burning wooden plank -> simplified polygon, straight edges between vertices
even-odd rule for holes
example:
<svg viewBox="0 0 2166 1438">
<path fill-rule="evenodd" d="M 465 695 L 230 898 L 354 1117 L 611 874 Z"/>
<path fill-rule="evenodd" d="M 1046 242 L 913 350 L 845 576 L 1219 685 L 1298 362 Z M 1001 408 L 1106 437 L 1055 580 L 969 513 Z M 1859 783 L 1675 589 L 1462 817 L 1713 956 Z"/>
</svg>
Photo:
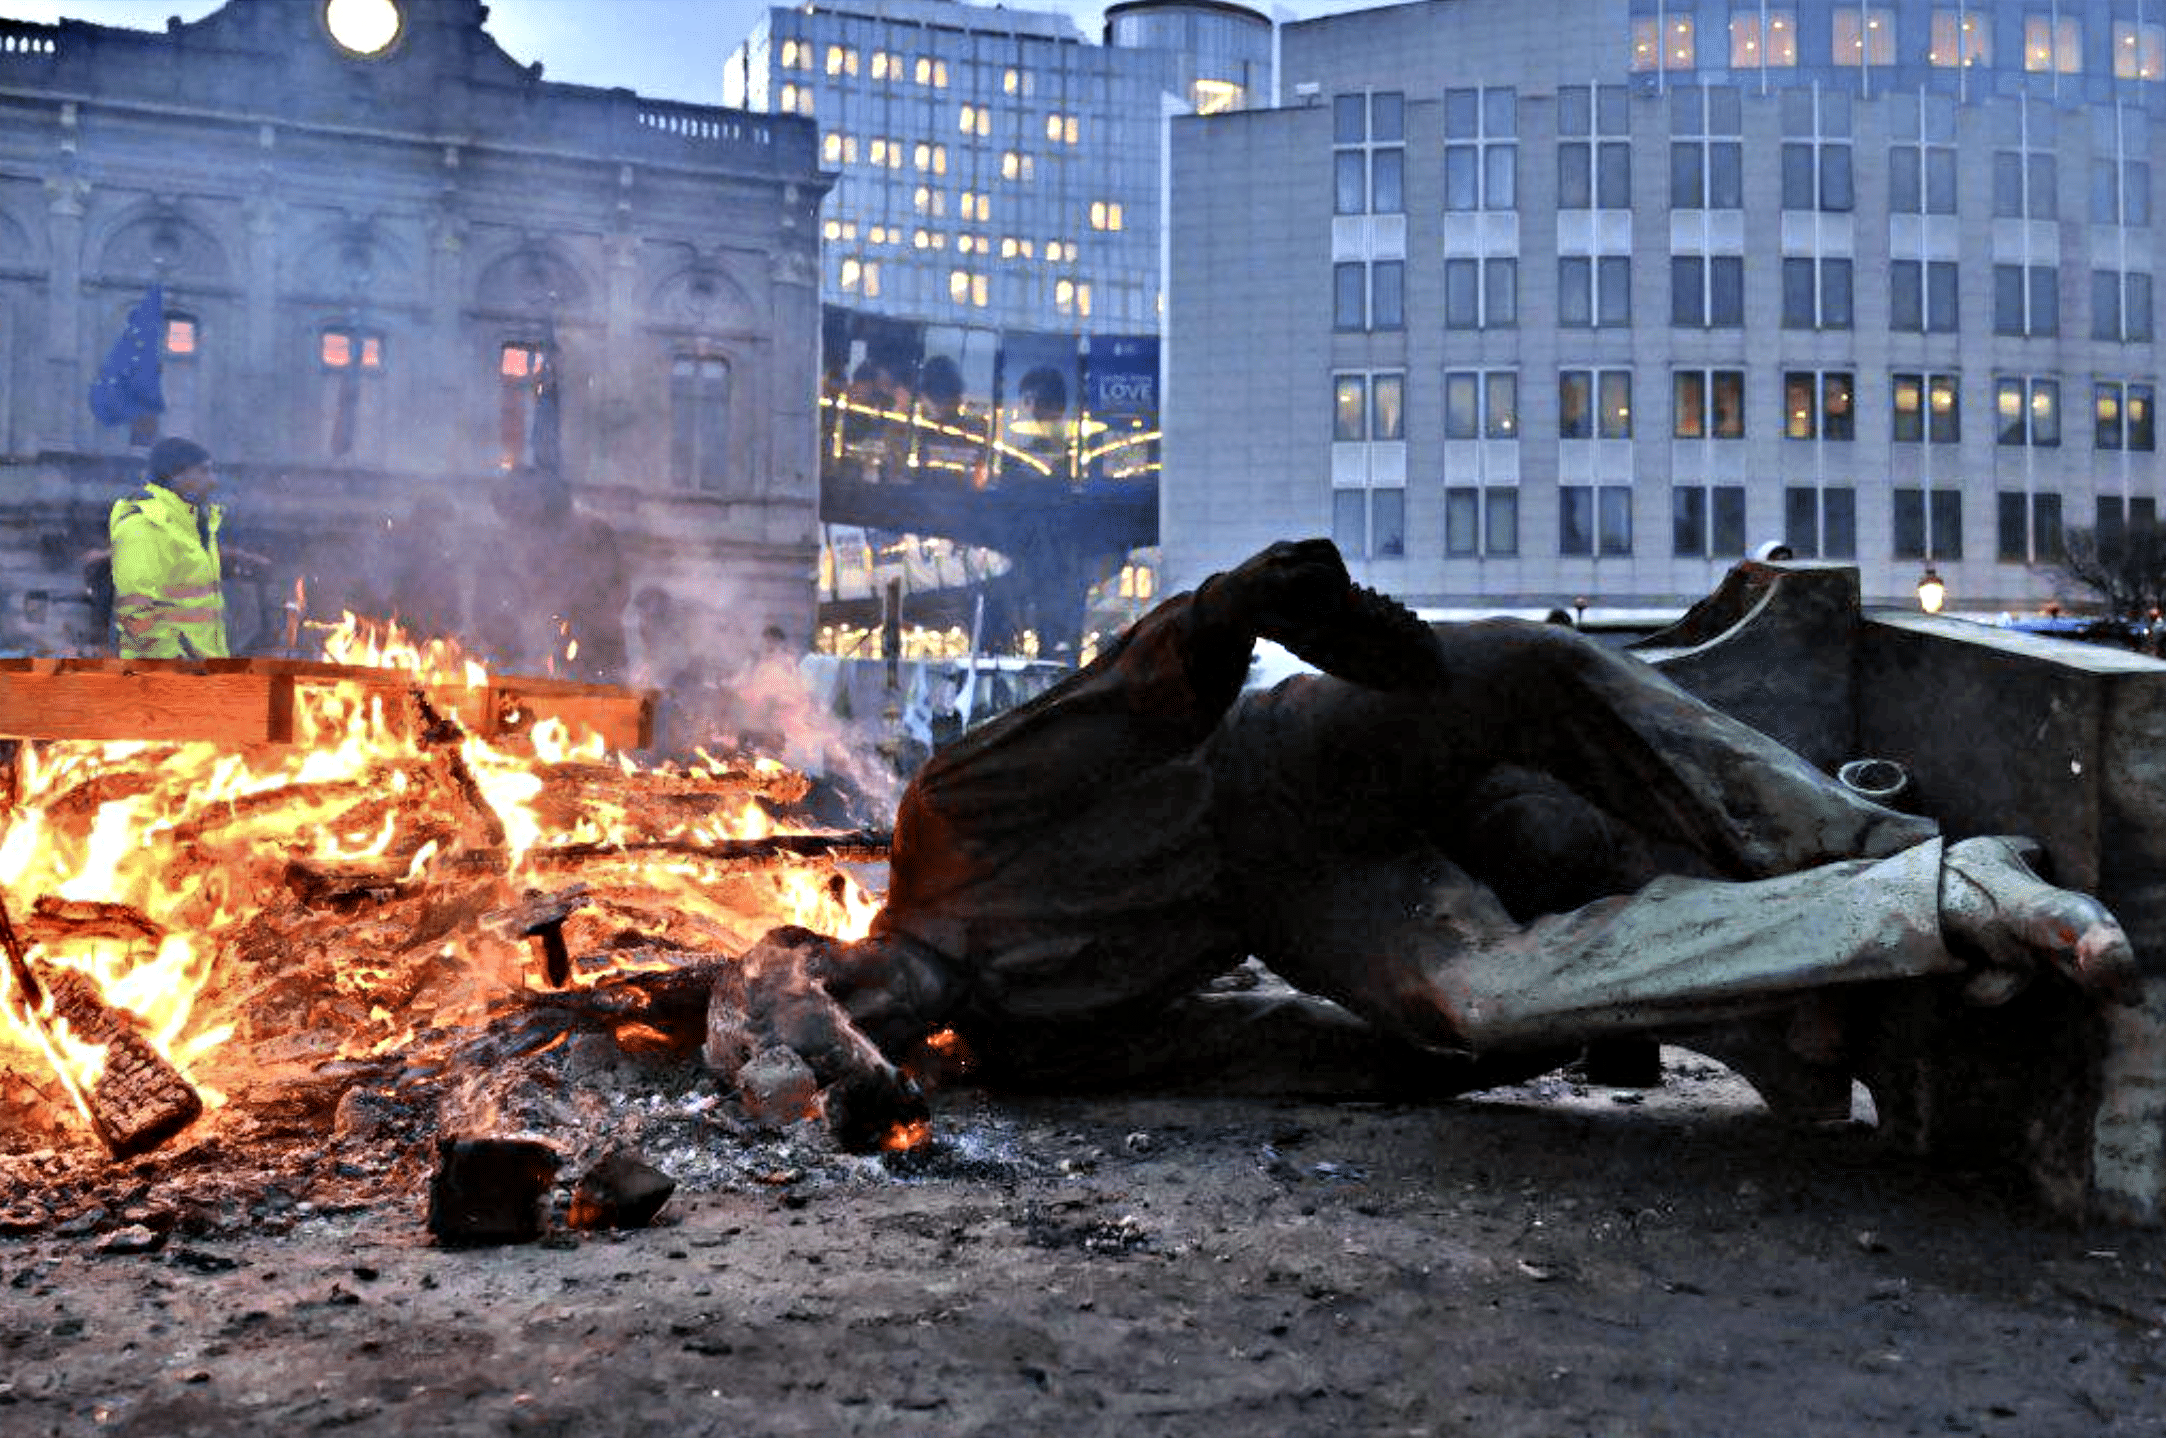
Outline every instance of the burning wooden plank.
<svg viewBox="0 0 2166 1438">
<path fill-rule="evenodd" d="M 399 669 L 253 657 L 194 661 L 39 658 L 0 660 L 0 736 L 49 740 L 178 742 L 201 741 L 231 745 L 296 742 L 301 690 L 338 685 L 381 696 L 386 714 L 402 709 L 404 692 L 417 677 Z M 487 739 L 527 734 L 543 721 L 556 720 L 576 739 L 595 739 L 616 750 L 640 749 L 653 742 L 654 692 L 528 676 L 489 677 L 470 684 L 431 678 L 423 681 L 440 710 L 456 715 L 466 730 Z"/>
<path fill-rule="evenodd" d="M 5 948 L 16 1002 L 24 1022 L 42 1036 L 56 1070 L 82 1108 L 97 1136 L 114 1158 L 127 1158 L 153 1149 L 192 1123 L 202 1112 L 202 1098 L 182 1074 L 150 1044 L 130 1015 L 104 1001 L 90 977 L 68 968 L 50 968 L 42 978 L 33 971 L 4 904 L 0 900 L 0 946 Z M 76 1046 L 101 1051 L 102 1058 L 86 1089 L 63 1055 Z"/>
</svg>

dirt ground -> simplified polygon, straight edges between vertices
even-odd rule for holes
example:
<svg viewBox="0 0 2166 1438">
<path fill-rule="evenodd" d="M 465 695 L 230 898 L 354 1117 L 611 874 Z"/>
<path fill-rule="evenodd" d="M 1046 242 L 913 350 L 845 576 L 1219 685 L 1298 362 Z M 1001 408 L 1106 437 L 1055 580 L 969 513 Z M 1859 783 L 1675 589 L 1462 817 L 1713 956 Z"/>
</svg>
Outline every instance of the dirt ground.
<svg viewBox="0 0 2166 1438">
<path fill-rule="evenodd" d="M 1771 1118 L 1725 1070 L 1666 1049 L 1667 1083 L 1645 1092 L 1583 1087 L 1566 1076 L 1432 1107 L 1167 1097 L 1001 1098 L 963 1089 L 938 1100 L 939 1143 L 904 1160 L 789 1159 L 788 1146 L 674 1195 L 653 1229 L 452 1251 L 431 1242 L 416 1204 L 327 1212 L 301 1197 L 269 1232 L 169 1238 L 153 1253 L 85 1233 L 0 1240 L 0 1434 L 882 1434 L 1511 1435 L 2166 1434 L 2166 1234 L 2072 1229 L 2037 1211 L 2003 1178 L 1925 1170 L 1879 1147 L 1866 1124 L 1795 1130 Z"/>
</svg>

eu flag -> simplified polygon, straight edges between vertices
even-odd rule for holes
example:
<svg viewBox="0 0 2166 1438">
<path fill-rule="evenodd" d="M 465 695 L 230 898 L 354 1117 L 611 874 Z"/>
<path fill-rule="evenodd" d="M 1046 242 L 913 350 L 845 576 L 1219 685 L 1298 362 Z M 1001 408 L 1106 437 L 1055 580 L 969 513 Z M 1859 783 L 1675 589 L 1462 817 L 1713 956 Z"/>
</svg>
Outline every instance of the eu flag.
<svg viewBox="0 0 2166 1438">
<path fill-rule="evenodd" d="M 163 285 L 153 284 L 129 314 L 124 331 L 109 351 L 89 391 L 89 406 L 101 425 L 114 426 L 161 413 L 165 408 L 161 379 L 161 359 L 164 336 Z"/>
</svg>

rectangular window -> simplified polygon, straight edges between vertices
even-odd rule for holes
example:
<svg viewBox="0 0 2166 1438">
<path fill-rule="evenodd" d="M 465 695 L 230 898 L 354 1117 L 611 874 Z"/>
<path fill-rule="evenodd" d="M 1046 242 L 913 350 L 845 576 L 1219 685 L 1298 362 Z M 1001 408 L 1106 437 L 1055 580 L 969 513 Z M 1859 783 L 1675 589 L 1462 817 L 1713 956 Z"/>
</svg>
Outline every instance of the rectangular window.
<svg viewBox="0 0 2166 1438">
<path fill-rule="evenodd" d="M 1562 256 L 1559 260 L 1558 323 L 1567 326 L 1628 326 L 1631 322 L 1630 258 L 1626 256 Z"/>
<path fill-rule="evenodd" d="M 2074 74 L 2081 72 L 2081 30 L 2079 18 L 2062 12 L 2056 15 L 2032 14 L 2024 18 L 2024 68 L 2028 72 Z"/>
<path fill-rule="evenodd" d="M 1995 380 L 1997 443 L 2006 446 L 2056 447 L 2060 443 L 2059 382 L 2053 379 L 2020 377 L 2003 377 Z"/>
<path fill-rule="evenodd" d="M 1854 374 L 1847 371 L 1792 371 L 1785 372 L 1783 394 L 1786 438 L 1804 440 L 1850 441 L 1855 438 Z"/>
<path fill-rule="evenodd" d="M 1510 556 L 1518 553 L 1518 496 L 1516 490 L 1506 487 L 1479 488 L 1470 486 L 1455 486 L 1446 490 L 1446 552 L 1448 557 Z"/>
<path fill-rule="evenodd" d="M 2166 26 L 2159 23 L 2116 20 L 2111 29 L 2115 78 L 2156 82 L 2166 76 Z"/>
<path fill-rule="evenodd" d="M 1745 545 L 1745 492 L 1742 486 L 1677 486 L 1672 489 L 1673 557 L 1686 558 L 1719 558 L 1743 556 Z"/>
<path fill-rule="evenodd" d="M 2058 272 L 2053 266 L 1995 265 L 1994 270 L 1994 298 L 1995 330 L 1996 334 L 2022 336 L 2052 336 L 2058 333 Z"/>
<path fill-rule="evenodd" d="M 1333 426 L 1332 437 L 1336 442 L 1357 442 L 1367 439 L 1367 376 L 1358 374 L 1339 374 L 1334 380 Z"/>
<path fill-rule="evenodd" d="M 2151 277 L 2148 273 L 2094 270 L 2092 274 L 2092 339 L 2137 342 L 2150 340 L 2152 331 Z"/>
<path fill-rule="evenodd" d="M 1403 329 L 1404 324 L 1404 262 L 1396 260 L 1377 260 L 1370 265 L 1370 329 L 1382 331 Z"/>
<path fill-rule="evenodd" d="M 1371 406 L 1369 438 L 1379 441 L 1402 441 L 1404 437 L 1404 374 L 1386 372 L 1371 376 Z"/>
<path fill-rule="evenodd" d="M 1854 192 L 1851 143 L 1844 141 L 1785 141 L 1780 153 L 1782 204 L 1784 209 L 1849 213 L 1854 207 Z"/>
<path fill-rule="evenodd" d="M 1768 9 L 1763 12 L 1757 6 L 1750 11 L 1730 16 L 1730 64 L 1733 69 L 1794 68 L 1797 62 L 1795 16 L 1790 9 Z"/>
<path fill-rule="evenodd" d="M 1625 486 L 1586 486 L 1568 485 L 1559 487 L 1559 553 L 1564 556 L 1629 555 L 1632 551 L 1630 488 Z"/>
<path fill-rule="evenodd" d="M 1833 11 L 1831 60 L 1837 66 L 1890 65 L 1895 64 L 1895 11 L 1887 6 L 1836 6 Z"/>
<path fill-rule="evenodd" d="M 1336 543 L 1347 553 L 1373 558 L 1403 557 L 1405 492 L 1403 488 L 1375 489 L 1353 488 L 1334 490 L 1333 536 Z"/>
<path fill-rule="evenodd" d="M 1997 496 L 1998 504 L 1996 557 L 2003 562 L 2026 563 L 2058 561 L 2063 555 L 2063 532 L 2061 498 L 2057 493 L 2027 494 L 2021 491 L 2002 491 Z"/>
<path fill-rule="evenodd" d="M 1897 486 L 1892 493 L 1892 551 L 1895 559 L 1960 559 L 1962 555 L 1962 493 L 1958 490 L 1925 490 Z"/>
<path fill-rule="evenodd" d="M 1510 86 L 1446 91 L 1445 204 L 1452 211 L 1509 210 L 1516 207 L 1517 146 L 1516 141 L 1517 93 Z"/>
<path fill-rule="evenodd" d="M 1593 372 L 1580 370 L 1560 371 L 1558 435 L 1561 440 L 1583 440 L 1593 438 Z"/>
<path fill-rule="evenodd" d="M 1479 438 L 1510 439 L 1517 438 L 1517 370 L 1453 371 L 1445 375 L 1445 419 L 1447 439 L 1470 440 Z"/>
<path fill-rule="evenodd" d="M 1680 327 L 1734 328 L 1742 326 L 1743 278 L 1743 258 L 1736 256 L 1672 256 L 1672 325 Z"/>
<path fill-rule="evenodd" d="M 727 488 L 729 465 L 730 366 L 726 360 L 714 356 L 678 355 L 671 364 L 671 434 L 672 476 L 679 487 L 710 491 Z"/>
<path fill-rule="evenodd" d="M 1359 330 L 1367 328 L 1367 308 L 1368 266 L 1360 261 L 1334 264 L 1334 329 L 1342 331 Z"/>
<path fill-rule="evenodd" d="M 1991 14 L 1981 15 L 1976 4 L 1958 8 L 1937 7 L 1932 11 L 1928 55 L 1928 62 L 1935 67 L 1953 68 L 1991 64 Z"/>
<path fill-rule="evenodd" d="M 1785 491 L 1785 541 L 1799 558 L 1850 559 L 1856 556 L 1855 489 L 1847 486 L 1791 487 Z"/>
<path fill-rule="evenodd" d="M 1900 143 L 1889 151 L 1890 205 L 1891 212 L 1911 214 L 1956 214 L 1957 184 L 1955 147 L 1947 145 Z"/>
<path fill-rule="evenodd" d="M 1380 92 L 1334 96 L 1334 209 L 1337 214 L 1403 213 L 1404 134 L 1402 93 Z"/>
<path fill-rule="evenodd" d="M 1892 418 L 1891 438 L 1897 442 L 1959 443 L 1960 437 L 1959 387 L 1956 375 L 1946 374 L 1897 373 L 1893 377 L 1891 390 Z"/>
<path fill-rule="evenodd" d="M 1890 263 L 1890 325 L 1893 330 L 1918 333 L 1951 333 L 1957 330 L 1957 275 L 1954 261 L 1895 260 Z"/>
<path fill-rule="evenodd" d="M 1629 439 L 1632 434 L 1632 376 L 1630 370 L 1600 370 L 1598 374 L 1597 387 L 1598 408 L 1597 425 L 1599 437 L 1606 439 Z"/>
<path fill-rule="evenodd" d="M 2094 384 L 2094 440 L 2096 449 L 2150 452 L 2156 448 L 2153 409 L 2155 389 L 2151 383 L 2125 383 L 2118 381 L 2099 381 Z"/>
<path fill-rule="evenodd" d="M 1694 22 L 1691 16 L 1672 13 L 1659 17 L 1643 17 L 1633 20 L 1633 38 L 1630 68 L 1635 71 L 1688 71 L 1694 68 L 1696 48 Z"/>
<path fill-rule="evenodd" d="M 1711 370 L 1677 370 L 1673 376 L 1673 437 L 1681 439 L 1740 439 L 1744 437 L 1744 371 L 1731 369 Z"/>
<path fill-rule="evenodd" d="M 1853 323 L 1853 264 L 1848 258 L 1785 257 L 1782 262 L 1783 327 L 1793 329 L 1850 329 Z"/>
<path fill-rule="evenodd" d="M 1449 259 L 1445 264 L 1445 324 L 1448 329 L 1508 328 L 1516 323 L 1517 261 L 1509 258 Z"/>
</svg>

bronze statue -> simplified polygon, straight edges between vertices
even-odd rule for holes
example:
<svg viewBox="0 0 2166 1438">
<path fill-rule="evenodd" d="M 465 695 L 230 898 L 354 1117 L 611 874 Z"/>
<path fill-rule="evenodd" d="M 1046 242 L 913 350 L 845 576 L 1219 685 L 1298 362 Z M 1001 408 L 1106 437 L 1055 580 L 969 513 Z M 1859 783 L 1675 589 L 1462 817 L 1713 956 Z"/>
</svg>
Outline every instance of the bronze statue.
<svg viewBox="0 0 2166 1438">
<path fill-rule="evenodd" d="M 1427 1060 L 1440 1093 L 1546 1068 L 1592 1039 L 1663 1032 L 1805 1007 L 1828 992 L 1890 979 L 1963 974 L 1974 1002 L 2005 1000 L 2045 963 L 2095 993 L 2134 1003 L 2137 969 L 2122 928 L 2097 900 L 2043 882 L 2023 840 L 1984 837 L 1945 845 L 1932 822 L 1871 804 L 1780 745 L 1685 694 L 1648 666 L 1559 626 L 1496 620 L 1434 628 L 1353 582 L 1328 540 L 1279 544 L 1157 607 L 1084 671 L 936 754 L 907 789 L 896 820 L 888 901 L 867 940 L 844 946 L 798 930 L 768 936 L 750 982 L 795 993 L 800 1035 L 810 1004 L 844 1069 L 862 1068 L 872 1045 L 896 1058 L 934 1026 L 951 1026 L 999 1073 L 1024 1077 L 1110 1063 L 1206 981 L 1253 955 L 1304 992 L 1334 1001 L 1369 1026 L 1378 1063 Z M 1256 694 L 1242 689 L 1256 639 L 1271 638 L 1323 671 Z"/>
</svg>

